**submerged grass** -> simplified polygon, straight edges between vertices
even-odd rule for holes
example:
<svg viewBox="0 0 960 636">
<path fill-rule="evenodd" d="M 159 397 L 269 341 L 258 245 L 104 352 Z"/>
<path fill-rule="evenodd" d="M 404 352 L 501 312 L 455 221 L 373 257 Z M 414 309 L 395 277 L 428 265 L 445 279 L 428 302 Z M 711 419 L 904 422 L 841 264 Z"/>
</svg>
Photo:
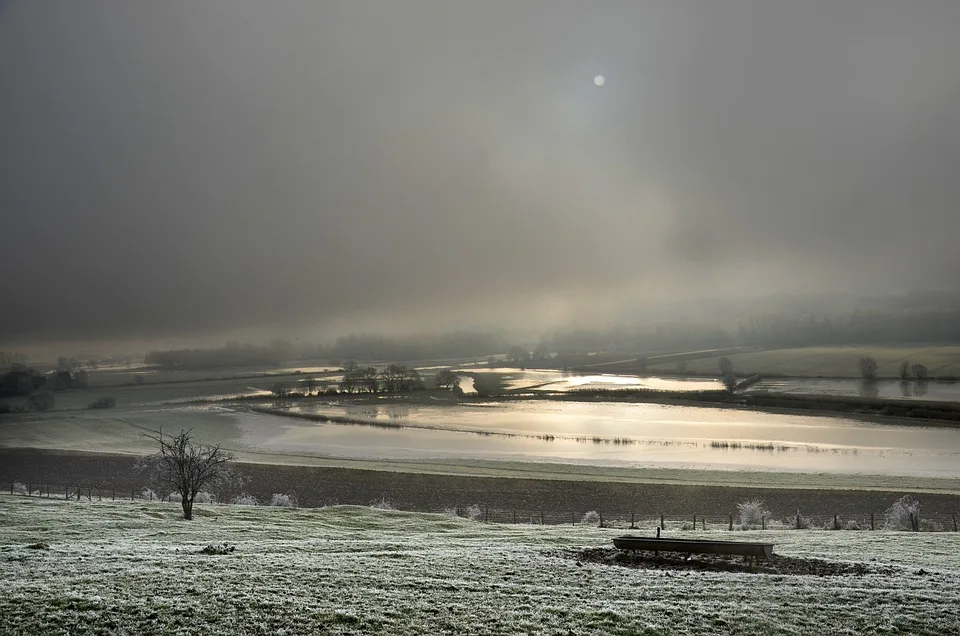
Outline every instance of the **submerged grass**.
<svg viewBox="0 0 960 636">
<path fill-rule="evenodd" d="M 292 509 L 210 506 L 193 522 L 183 522 L 169 503 L 80 503 L 0 495 L 0 633 L 206 633 L 487 634 L 544 633 L 609 634 L 814 633 L 829 625 L 831 633 L 946 634 L 960 631 L 960 534 L 763 532 L 733 533 L 735 539 L 772 541 L 784 557 L 824 559 L 835 562 L 870 562 L 868 573 L 823 577 L 706 571 L 641 570 L 577 561 L 568 555 L 588 547 L 607 547 L 618 531 L 590 527 L 488 525 L 455 517 L 353 507 Z M 680 532 L 685 537 L 731 538 L 728 532 Z M 29 550 L 30 543 L 47 542 L 48 550 Z M 200 554 L 209 545 L 232 548 Z M 72 533 L 66 537 L 60 530 L 69 522 Z"/>
</svg>

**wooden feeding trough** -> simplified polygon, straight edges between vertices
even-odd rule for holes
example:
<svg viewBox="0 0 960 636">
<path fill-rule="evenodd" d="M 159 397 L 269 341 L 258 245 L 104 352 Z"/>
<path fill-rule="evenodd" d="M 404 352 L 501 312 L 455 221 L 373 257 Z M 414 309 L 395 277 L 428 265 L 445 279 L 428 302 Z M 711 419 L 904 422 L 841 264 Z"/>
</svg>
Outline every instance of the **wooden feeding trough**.
<svg viewBox="0 0 960 636">
<path fill-rule="evenodd" d="M 617 549 L 625 551 L 633 551 L 672 552 L 686 553 L 687 560 L 693 554 L 710 554 L 743 556 L 747 559 L 759 560 L 768 558 L 773 555 L 774 544 L 732 541 L 646 537 L 623 536 L 613 539 L 614 545 Z"/>
</svg>

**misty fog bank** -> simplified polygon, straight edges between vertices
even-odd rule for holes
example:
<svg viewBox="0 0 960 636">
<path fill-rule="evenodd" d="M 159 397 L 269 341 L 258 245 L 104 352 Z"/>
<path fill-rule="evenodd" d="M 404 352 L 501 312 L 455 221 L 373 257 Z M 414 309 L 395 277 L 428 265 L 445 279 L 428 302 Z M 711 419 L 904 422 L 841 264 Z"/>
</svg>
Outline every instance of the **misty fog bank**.
<svg viewBox="0 0 960 636">
<path fill-rule="evenodd" d="M 671 320 L 679 303 L 711 298 L 823 293 L 880 295 L 930 289 L 958 290 L 960 262 L 956 255 L 960 111 L 960 3 L 925 0 L 642 2 L 542 0 L 268 3 L 251 0 L 51 3 L 0 1 L 0 193 L 8 273 L 0 279 L 0 346 L 106 347 L 120 341 L 139 351 L 278 337 L 316 343 L 344 334 L 511 330 L 518 339 L 575 325 L 586 328 Z"/>
</svg>

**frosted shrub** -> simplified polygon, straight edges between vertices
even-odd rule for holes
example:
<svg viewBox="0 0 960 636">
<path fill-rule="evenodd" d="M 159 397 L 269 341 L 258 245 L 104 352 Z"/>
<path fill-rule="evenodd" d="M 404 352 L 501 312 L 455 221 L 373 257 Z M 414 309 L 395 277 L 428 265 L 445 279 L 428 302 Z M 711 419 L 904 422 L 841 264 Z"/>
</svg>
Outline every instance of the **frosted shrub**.
<svg viewBox="0 0 960 636">
<path fill-rule="evenodd" d="M 740 529 L 747 529 L 761 526 L 765 518 L 771 514 L 765 508 L 763 501 L 758 499 L 739 502 L 737 506 L 739 513 Z"/>
<path fill-rule="evenodd" d="M 16 494 L 25 495 L 29 494 L 27 486 L 19 482 L 15 482 L 12 487 L 13 493 Z"/>
<path fill-rule="evenodd" d="M 452 508 L 445 508 L 443 512 L 444 515 L 458 517 L 459 515 L 459 510 L 456 506 Z"/>
<path fill-rule="evenodd" d="M 196 495 L 194 499 L 194 503 L 205 504 L 210 504 L 215 502 L 215 496 L 209 492 L 203 491 L 199 491 Z"/>
<path fill-rule="evenodd" d="M 162 498 L 158 496 L 156 492 L 149 488 L 144 488 L 140 494 L 140 498 L 144 500 L 155 501 L 162 501 Z"/>
<path fill-rule="evenodd" d="M 471 520 L 475 521 L 479 519 L 483 516 L 484 512 L 482 508 L 479 505 L 475 504 L 467 507 L 462 511 L 463 516 Z"/>
<path fill-rule="evenodd" d="M 296 499 L 287 494 L 274 493 L 272 497 L 269 505 L 277 507 L 297 507 Z"/>
<path fill-rule="evenodd" d="M 172 491 L 167 498 L 168 503 L 169 502 L 177 502 L 181 501 L 181 496 L 179 492 L 177 491 Z"/>
<path fill-rule="evenodd" d="M 585 513 L 581 519 L 581 525 L 599 525 L 600 521 L 600 516 L 598 512 L 592 510 Z"/>
<path fill-rule="evenodd" d="M 236 505 L 252 506 L 256 506 L 260 503 L 258 501 L 254 496 L 247 493 L 243 493 L 235 498 L 232 503 Z"/>
<path fill-rule="evenodd" d="M 885 513 L 885 528 L 889 530 L 916 530 L 915 524 L 919 524 L 920 503 L 910 495 L 905 495 L 892 505 Z"/>
<path fill-rule="evenodd" d="M 382 499 L 378 502 L 374 502 L 369 506 L 373 509 L 382 510 L 387 510 L 391 511 L 396 509 L 392 504 L 384 499 Z"/>
<path fill-rule="evenodd" d="M 851 519 L 846 523 L 845 528 L 847 530 L 852 530 L 857 531 L 862 529 L 859 523 L 856 519 Z"/>
</svg>

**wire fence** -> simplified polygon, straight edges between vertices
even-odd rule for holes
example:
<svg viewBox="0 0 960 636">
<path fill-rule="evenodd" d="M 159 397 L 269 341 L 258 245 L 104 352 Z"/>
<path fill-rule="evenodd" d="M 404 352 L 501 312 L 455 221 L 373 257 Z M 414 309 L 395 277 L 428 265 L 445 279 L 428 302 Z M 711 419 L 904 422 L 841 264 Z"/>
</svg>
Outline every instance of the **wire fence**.
<svg viewBox="0 0 960 636">
<path fill-rule="evenodd" d="M 565 512 L 534 510 L 483 508 L 473 506 L 462 508 L 447 508 L 430 512 L 454 515 L 491 523 L 540 525 L 590 525 L 609 528 L 647 530 L 719 531 L 792 529 L 857 530 L 880 530 L 889 529 L 937 532 L 958 532 L 957 513 L 932 513 L 905 515 L 889 515 L 885 512 L 850 514 L 802 514 L 786 516 L 762 515 L 757 519 L 743 519 L 739 512 L 724 515 L 664 514 L 645 512 L 604 511 L 594 510 L 583 512 L 573 511 Z"/>
<path fill-rule="evenodd" d="M 888 511 L 866 512 L 851 514 L 827 513 L 780 516 L 760 513 L 745 517 L 737 510 L 725 515 L 711 514 L 669 514 L 652 511 L 632 511 L 576 510 L 564 511 L 514 508 L 509 509 L 473 505 L 428 510 L 428 512 L 468 518 L 480 522 L 503 524 L 594 526 L 609 528 L 653 531 L 658 528 L 662 531 L 720 531 L 781 529 L 865 530 L 882 530 L 887 529 L 932 532 L 958 532 L 958 513 L 922 513 L 918 510 L 893 514 Z M 122 489 L 81 484 L 38 484 L 14 482 L 9 484 L 9 494 L 14 495 L 84 501 L 119 500 L 169 502 L 179 499 L 160 495 L 149 489 Z M 393 508 L 389 503 L 381 502 L 372 507 Z"/>
</svg>

